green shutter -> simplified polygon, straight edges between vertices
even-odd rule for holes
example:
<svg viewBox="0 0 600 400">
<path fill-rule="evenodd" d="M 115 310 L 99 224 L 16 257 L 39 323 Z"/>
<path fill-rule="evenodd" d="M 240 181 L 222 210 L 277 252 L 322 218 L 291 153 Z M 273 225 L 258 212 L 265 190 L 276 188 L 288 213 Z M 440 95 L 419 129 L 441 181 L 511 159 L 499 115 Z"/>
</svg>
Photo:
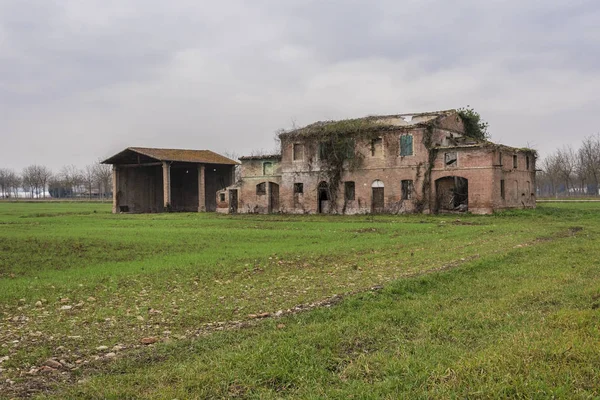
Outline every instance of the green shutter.
<svg viewBox="0 0 600 400">
<path fill-rule="evenodd" d="M 400 139 L 400 154 L 401 156 L 405 156 L 412 155 L 413 153 L 413 136 L 411 135 L 402 135 Z"/>
</svg>

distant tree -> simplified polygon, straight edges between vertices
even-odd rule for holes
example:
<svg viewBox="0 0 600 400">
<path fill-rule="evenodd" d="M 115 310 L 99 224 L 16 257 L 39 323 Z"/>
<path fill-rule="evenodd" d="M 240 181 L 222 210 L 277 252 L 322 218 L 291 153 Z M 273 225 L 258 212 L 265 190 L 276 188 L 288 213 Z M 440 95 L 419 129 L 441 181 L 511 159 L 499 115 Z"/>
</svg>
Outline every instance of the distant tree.
<svg viewBox="0 0 600 400">
<path fill-rule="evenodd" d="M 88 198 L 91 199 L 92 197 L 92 193 L 96 183 L 95 178 L 96 178 L 95 171 L 95 165 L 87 165 L 82 171 L 82 181 L 88 194 Z"/>
<path fill-rule="evenodd" d="M 556 151 L 555 156 L 556 167 L 559 175 L 561 179 L 564 184 L 567 195 L 571 194 L 574 189 L 573 181 L 575 177 L 575 174 L 578 169 L 577 162 L 578 161 L 573 148 L 569 145 L 562 148 Z"/>
<path fill-rule="evenodd" d="M 600 134 L 596 134 L 595 136 L 586 137 L 583 141 L 581 146 L 578 151 L 578 155 L 581 165 L 581 169 L 585 177 L 586 182 L 589 187 L 591 192 L 597 195 L 600 182 Z"/>
<path fill-rule="evenodd" d="M 109 165 L 100 163 L 100 161 L 94 165 L 94 176 L 95 184 L 97 188 L 99 193 L 103 198 L 109 195 L 112 191 L 112 167 Z"/>
<path fill-rule="evenodd" d="M 61 168 L 59 175 L 60 178 L 63 182 L 66 188 L 70 189 L 71 197 L 77 194 L 83 184 L 83 175 L 82 171 L 78 169 L 75 165 L 68 165 Z"/>
<path fill-rule="evenodd" d="M 8 180 L 8 184 L 9 196 L 13 197 L 18 198 L 19 194 L 19 188 L 21 187 L 22 181 L 20 176 L 13 171 L 9 169 Z"/>
<path fill-rule="evenodd" d="M 31 165 L 24 168 L 21 174 L 22 186 L 24 192 L 29 193 L 29 197 L 33 199 L 37 189 L 37 185 L 36 176 L 37 174 L 35 165 Z"/>
<path fill-rule="evenodd" d="M 0 194 L 1 198 L 5 198 L 8 197 L 9 186 L 8 181 L 9 170 L 4 168 L 0 168 Z"/>
</svg>

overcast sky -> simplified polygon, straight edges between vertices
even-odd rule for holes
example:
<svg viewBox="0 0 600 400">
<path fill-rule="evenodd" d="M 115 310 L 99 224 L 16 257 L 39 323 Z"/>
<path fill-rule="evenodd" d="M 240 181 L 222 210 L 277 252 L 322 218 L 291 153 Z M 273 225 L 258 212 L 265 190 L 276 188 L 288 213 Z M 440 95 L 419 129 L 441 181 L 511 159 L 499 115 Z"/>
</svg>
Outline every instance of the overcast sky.
<svg viewBox="0 0 600 400">
<path fill-rule="evenodd" d="M 367 1 L 287 0 L 217 1 L 183 0 L 0 0 L 0 167 L 19 169 L 36 162 L 57 170 L 66 163 L 84 166 L 130 146 L 206 149 L 243 155 L 258 149 L 273 150 L 275 130 L 322 120 L 456 108 L 470 104 L 489 122 L 492 140 L 513 146 L 532 146 L 544 154 L 567 143 L 577 144 L 583 137 L 600 132 L 600 1 L 566 0 L 456 0 L 387 0 Z"/>
</svg>

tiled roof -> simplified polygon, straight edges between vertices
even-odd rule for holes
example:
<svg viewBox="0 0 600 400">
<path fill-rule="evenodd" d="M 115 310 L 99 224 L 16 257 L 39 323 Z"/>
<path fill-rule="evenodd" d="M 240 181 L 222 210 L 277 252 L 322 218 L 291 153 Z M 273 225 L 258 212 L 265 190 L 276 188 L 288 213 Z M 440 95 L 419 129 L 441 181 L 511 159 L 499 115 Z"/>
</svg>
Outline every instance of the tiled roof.
<svg viewBox="0 0 600 400">
<path fill-rule="evenodd" d="M 120 159 L 128 153 L 133 152 L 161 161 L 171 161 L 197 163 L 216 164 L 235 165 L 240 163 L 209 150 L 197 150 L 175 149 L 150 148 L 138 147 L 127 147 L 129 148 L 102 162 L 106 164 L 115 164 Z"/>
<path fill-rule="evenodd" d="M 279 154 L 272 154 L 268 155 L 258 155 L 244 156 L 239 158 L 239 160 L 275 160 L 279 159 L 279 160 L 283 157 Z"/>
</svg>

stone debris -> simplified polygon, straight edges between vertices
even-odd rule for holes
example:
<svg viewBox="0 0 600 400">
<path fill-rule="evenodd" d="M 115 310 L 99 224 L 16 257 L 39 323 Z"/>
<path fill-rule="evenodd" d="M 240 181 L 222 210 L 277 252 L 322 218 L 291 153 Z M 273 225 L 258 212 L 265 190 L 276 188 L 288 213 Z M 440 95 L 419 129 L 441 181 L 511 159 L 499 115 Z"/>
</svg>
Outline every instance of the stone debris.
<svg viewBox="0 0 600 400">
<path fill-rule="evenodd" d="M 63 367 L 63 366 L 60 362 L 50 358 L 44 362 L 44 365 L 50 367 L 54 369 L 59 369 Z"/>
<path fill-rule="evenodd" d="M 141 339 L 140 338 L 140 343 L 145 344 L 143 345 L 148 345 L 156 343 L 159 339 L 155 337 L 146 337 Z"/>
</svg>

